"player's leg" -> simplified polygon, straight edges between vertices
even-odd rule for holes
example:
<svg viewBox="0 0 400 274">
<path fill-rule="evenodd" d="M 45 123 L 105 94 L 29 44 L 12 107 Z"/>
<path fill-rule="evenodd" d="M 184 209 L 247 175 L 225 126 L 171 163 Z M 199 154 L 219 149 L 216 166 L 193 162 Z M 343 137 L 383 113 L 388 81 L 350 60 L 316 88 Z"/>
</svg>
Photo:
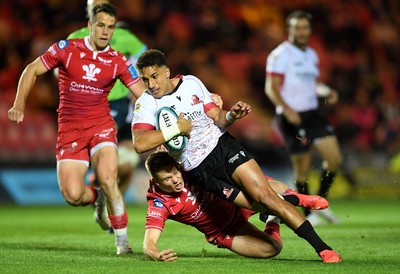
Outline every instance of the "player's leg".
<svg viewBox="0 0 400 274">
<path fill-rule="evenodd" d="M 232 175 L 232 177 L 235 181 L 251 198 L 253 202 L 252 207 L 253 211 L 259 205 L 266 207 L 262 212 L 268 211 L 278 217 L 300 237 L 305 239 L 315 250 L 319 255 L 326 250 L 332 250 L 317 234 L 310 223 L 305 218 L 293 205 L 283 200 L 276 194 L 268 183 L 261 169 L 256 162 L 252 159 L 238 166 Z M 338 254 L 337 263 L 341 260 Z"/>
<path fill-rule="evenodd" d="M 261 169 L 253 158 L 237 167 L 232 176 L 234 180 L 252 200 L 252 206 L 261 205 L 265 207 L 265 209 L 281 218 L 288 226 L 294 230 L 298 228 L 305 220 L 304 216 L 302 216 L 296 208 L 288 203 L 284 202 L 274 191 L 263 174 Z M 253 208 L 251 209 L 255 210 L 257 209 Z"/>
<path fill-rule="evenodd" d="M 323 159 L 321 175 L 320 180 L 320 186 L 319 190 L 318 195 L 326 198 L 333 183 L 336 174 L 342 163 L 342 157 L 338 142 L 336 136 L 332 135 L 315 140 L 314 147 L 319 152 Z M 339 223 L 339 220 L 333 213 L 330 209 L 326 209 L 317 213 L 320 217 L 321 216 L 331 223 Z"/>
<path fill-rule="evenodd" d="M 331 186 L 337 171 L 340 167 L 342 163 L 342 157 L 338 142 L 336 137 L 333 135 L 329 136 L 315 140 L 314 147 L 319 152 L 323 159 L 322 169 L 323 169 L 321 176 L 321 184 L 319 192 L 319 196 L 326 197 Z"/>
<path fill-rule="evenodd" d="M 310 151 L 298 154 L 292 154 L 290 157 L 293 167 L 294 176 L 295 182 L 296 187 L 299 193 L 308 195 L 309 194 L 308 185 L 308 178 L 310 170 L 312 158 L 312 154 L 311 151 Z"/>
<path fill-rule="evenodd" d="M 111 225 L 114 231 L 116 242 L 117 254 L 124 254 L 132 252 L 128 241 L 127 230 L 128 216 L 125 207 L 124 200 L 118 186 L 118 152 L 116 146 L 103 146 L 95 151 L 91 157 L 93 166 L 95 170 L 100 185 L 107 199 L 107 203 L 109 212 L 109 217 Z"/>
<path fill-rule="evenodd" d="M 63 160 L 57 162 L 57 172 L 59 188 L 61 193 L 63 197 L 67 203 L 73 206 L 84 206 L 94 202 L 96 194 L 89 188 L 85 187 L 84 180 L 85 175 L 89 167 L 82 161 L 73 161 Z"/>
<path fill-rule="evenodd" d="M 270 258 L 275 256 L 279 254 L 282 248 L 282 242 L 270 235 L 262 231 L 261 231 L 252 224 L 248 222 L 242 226 L 233 239 L 232 243 L 231 250 L 236 253 L 243 256 L 257 258 Z"/>
</svg>

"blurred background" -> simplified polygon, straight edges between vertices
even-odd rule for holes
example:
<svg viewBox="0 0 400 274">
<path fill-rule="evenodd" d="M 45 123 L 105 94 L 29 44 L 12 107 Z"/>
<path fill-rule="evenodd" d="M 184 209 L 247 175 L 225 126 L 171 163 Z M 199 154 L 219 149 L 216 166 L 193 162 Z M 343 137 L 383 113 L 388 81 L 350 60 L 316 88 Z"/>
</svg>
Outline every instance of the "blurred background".
<svg viewBox="0 0 400 274">
<path fill-rule="evenodd" d="M 294 9 L 303 9 L 313 14 L 313 34 L 310 45 L 319 53 L 322 80 L 340 93 L 340 102 L 333 107 L 324 107 L 336 128 L 345 160 L 342 170 L 332 187 L 331 198 L 368 198 L 400 199 L 400 2 L 396 0 L 293 0 L 289 1 L 271 0 L 185 0 L 179 1 L 157 0 L 122 0 L 113 2 L 119 8 L 121 24 L 136 35 L 151 48 L 158 48 L 166 53 L 172 74 L 194 74 L 202 80 L 210 91 L 222 95 L 226 109 L 239 100 L 247 101 L 253 108 L 252 114 L 234 124 L 229 131 L 240 140 L 253 154 L 269 175 L 289 183 L 292 179 L 292 172 L 285 145 L 274 121 L 274 108 L 264 93 L 265 69 L 266 58 L 270 51 L 287 38 L 284 19 Z M 19 77 L 25 66 L 47 50 L 50 45 L 87 24 L 85 0 L 15 0 L 0 2 L 0 203 L 38 204 L 53 203 L 64 203 L 58 190 L 55 158 L 58 94 L 57 82 L 51 71 L 38 79 L 29 97 L 24 122 L 18 125 L 8 121 L 7 110 L 12 106 Z M 126 201 L 134 203 L 143 203 L 148 178 L 142 162 L 133 179 Z M 320 168 L 316 162 L 311 180 L 311 191 Z"/>
</svg>

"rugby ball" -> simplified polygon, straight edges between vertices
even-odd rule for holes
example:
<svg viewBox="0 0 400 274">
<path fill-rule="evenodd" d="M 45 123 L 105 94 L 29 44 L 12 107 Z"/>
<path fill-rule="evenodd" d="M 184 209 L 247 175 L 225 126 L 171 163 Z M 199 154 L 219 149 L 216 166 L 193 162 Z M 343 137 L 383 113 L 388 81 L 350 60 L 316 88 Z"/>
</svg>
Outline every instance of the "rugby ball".
<svg viewBox="0 0 400 274">
<path fill-rule="evenodd" d="M 178 116 L 174 110 L 172 108 L 168 107 L 161 107 L 163 108 L 159 109 L 156 115 L 156 126 L 157 130 L 162 130 L 169 127 L 173 124 L 177 123 Z M 179 151 L 183 149 L 186 145 L 189 139 L 185 136 L 176 136 L 164 144 L 168 147 L 168 149 L 175 151 Z"/>
</svg>

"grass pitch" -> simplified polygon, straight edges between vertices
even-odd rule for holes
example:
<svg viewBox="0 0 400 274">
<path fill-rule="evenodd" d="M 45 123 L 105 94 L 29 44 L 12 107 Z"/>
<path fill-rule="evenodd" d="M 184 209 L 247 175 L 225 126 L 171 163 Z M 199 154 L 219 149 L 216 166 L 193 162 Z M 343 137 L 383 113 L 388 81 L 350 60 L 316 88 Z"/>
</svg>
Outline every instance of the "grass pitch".
<svg viewBox="0 0 400 274">
<path fill-rule="evenodd" d="M 68 206 L 38 206 L 32 207 L 0 206 L 0 273 L 182 273 L 334 273 L 355 273 L 359 274 L 374 273 L 400 273 L 400 200 L 382 201 L 336 200 L 330 204 L 342 221 L 339 225 L 322 226 L 315 228 L 320 236 L 343 256 L 343 263 L 329 265 L 323 263 L 308 243 L 298 237 L 283 224 L 281 230 L 284 247 L 280 255 L 268 260 L 244 258 L 226 250 L 216 248 L 205 241 L 203 235 L 193 228 L 169 220 L 158 245 L 161 249 L 174 248 L 179 257 L 177 262 L 171 263 L 154 262 L 147 259 L 141 252 L 146 208 L 143 206 L 129 205 L 129 236 L 135 254 L 118 257 L 115 253 L 114 237 L 101 230 L 93 220 L 93 208 L 75 208 Z M 263 225 L 255 215 L 251 221 L 261 228 Z"/>
</svg>

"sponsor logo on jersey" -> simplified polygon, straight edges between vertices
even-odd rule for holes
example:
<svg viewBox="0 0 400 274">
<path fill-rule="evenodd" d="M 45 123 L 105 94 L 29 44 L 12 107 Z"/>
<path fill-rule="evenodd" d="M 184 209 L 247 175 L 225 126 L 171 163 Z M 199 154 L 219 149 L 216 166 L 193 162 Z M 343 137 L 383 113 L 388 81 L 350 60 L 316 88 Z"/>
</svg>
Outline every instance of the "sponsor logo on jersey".
<svg viewBox="0 0 400 274">
<path fill-rule="evenodd" d="M 132 77 L 132 78 L 136 79 L 134 78 L 138 78 L 138 74 L 135 68 L 131 65 L 128 67 L 128 70 L 130 73 Z"/>
<path fill-rule="evenodd" d="M 80 53 L 80 58 L 82 58 L 87 55 L 83 52 Z"/>
<path fill-rule="evenodd" d="M 105 138 L 109 137 L 110 133 L 113 132 L 114 129 L 113 128 L 109 128 L 102 131 L 102 132 L 97 135 L 101 138 Z"/>
<path fill-rule="evenodd" d="M 191 215 L 191 218 L 197 220 L 195 219 L 199 219 L 203 214 L 203 211 L 202 211 L 200 206 L 198 207 L 197 207 Z"/>
<path fill-rule="evenodd" d="M 156 198 L 153 202 L 153 206 L 158 208 L 162 208 L 163 207 L 163 203 L 161 202 L 162 201 Z"/>
<path fill-rule="evenodd" d="M 245 152 L 241 150 L 240 152 L 236 154 L 227 161 L 231 164 L 237 160 L 239 159 L 240 155 L 243 155 L 241 156 L 246 157 Z"/>
<path fill-rule="evenodd" d="M 53 46 L 51 46 L 48 51 L 49 51 L 51 55 L 56 55 L 56 51 Z"/>
<path fill-rule="evenodd" d="M 224 194 L 227 200 L 229 197 L 230 197 L 234 190 L 233 188 L 229 189 L 224 187 L 223 192 L 223 196 Z"/>
<path fill-rule="evenodd" d="M 187 194 L 186 200 L 185 202 L 191 201 L 193 206 L 196 202 L 196 196 L 195 196 L 189 191 Z"/>
<path fill-rule="evenodd" d="M 110 115 L 114 118 L 118 115 L 118 111 L 117 110 L 113 110 L 111 109 L 110 111 Z"/>
<path fill-rule="evenodd" d="M 148 214 L 148 216 L 153 217 L 161 217 L 161 213 L 156 211 L 150 211 Z"/>
<path fill-rule="evenodd" d="M 95 78 L 95 75 L 100 73 L 101 71 L 101 69 L 99 68 L 97 68 L 95 64 L 89 64 L 89 66 L 85 65 L 82 66 L 82 69 L 85 71 L 86 75 L 85 75 L 81 78 L 91 81 L 97 81 L 97 78 Z"/>
<path fill-rule="evenodd" d="M 69 43 L 69 41 L 67 40 L 60 40 L 57 44 L 57 45 L 60 50 L 66 47 Z"/>
<path fill-rule="evenodd" d="M 236 154 L 228 160 L 228 163 L 232 164 L 233 163 L 237 160 L 239 159 L 239 154 L 238 153 Z"/>
<path fill-rule="evenodd" d="M 101 63 L 102 61 L 102 63 L 107 65 L 113 62 L 111 61 L 113 60 L 107 60 L 99 56 L 98 58 Z"/>
<path fill-rule="evenodd" d="M 79 144 L 77 142 L 73 142 L 71 145 L 71 147 L 64 147 L 60 149 L 60 153 L 62 157 L 65 152 L 66 151 L 74 151 L 75 147 Z"/>
<path fill-rule="evenodd" d="M 139 104 L 141 103 L 136 103 L 134 109 L 135 112 L 140 110 L 141 105 Z"/>
<path fill-rule="evenodd" d="M 109 55 L 113 56 L 117 56 L 118 54 L 118 52 L 116 51 L 113 51 L 109 52 Z"/>
<path fill-rule="evenodd" d="M 192 103 L 191 105 L 193 106 L 201 103 L 204 102 L 200 100 L 197 95 L 192 95 Z"/>
<path fill-rule="evenodd" d="M 90 85 L 78 83 L 76 82 L 71 82 L 71 84 L 69 90 L 73 92 L 77 92 L 95 94 L 93 95 L 105 93 L 104 92 L 104 90 L 100 88 L 95 87 Z"/>
</svg>

